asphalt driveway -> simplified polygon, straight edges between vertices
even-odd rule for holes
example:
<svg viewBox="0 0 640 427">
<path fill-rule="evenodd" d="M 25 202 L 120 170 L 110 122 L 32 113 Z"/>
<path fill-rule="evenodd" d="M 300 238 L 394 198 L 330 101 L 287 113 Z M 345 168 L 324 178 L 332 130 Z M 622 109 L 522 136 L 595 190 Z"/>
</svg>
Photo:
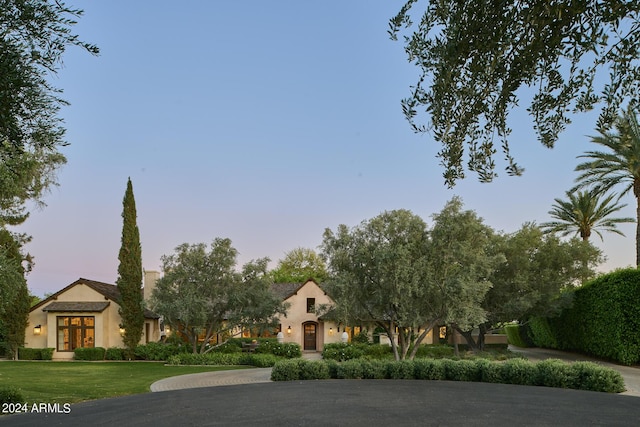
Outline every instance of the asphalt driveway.
<svg viewBox="0 0 640 427">
<path fill-rule="evenodd" d="M 269 382 L 269 369 L 258 369 L 207 373 L 169 378 L 156 383 L 151 388 L 158 392 L 73 404 L 69 414 L 27 414 L 0 416 L 0 426 L 154 426 L 226 426 L 230 425 L 269 426 L 489 426 L 580 426 L 591 425 L 614 426 L 640 426 L 640 369 L 607 364 L 623 373 L 628 390 L 625 394 L 612 394 L 584 391 L 499 384 L 408 380 L 341 380 Z M 581 355 L 536 349 L 527 349 L 526 357 L 536 360 L 552 357 L 567 360 L 585 360 Z"/>
</svg>

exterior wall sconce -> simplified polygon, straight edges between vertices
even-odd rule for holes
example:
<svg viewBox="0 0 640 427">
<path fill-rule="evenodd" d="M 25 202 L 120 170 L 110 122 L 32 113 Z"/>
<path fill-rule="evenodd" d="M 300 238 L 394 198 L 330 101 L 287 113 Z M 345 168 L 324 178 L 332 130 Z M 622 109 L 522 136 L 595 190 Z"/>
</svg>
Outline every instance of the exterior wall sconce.
<svg viewBox="0 0 640 427">
<path fill-rule="evenodd" d="M 124 336 L 125 332 L 125 329 L 121 327 L 119 330 L 121 336 Z"/>
<path fill-rule="evenodd" d="M 165 331 L 168 336 L 171 332 L 171 329 L 169 325 L 165 325 Z"/>
<path fill-rule="evenodd" d="M 329 335 L 332 336 L 334 332 L 332 327 L 330 327 L 329 330 Z"/>
<path fill-rule="evenodd" d="M 287 330 L 287 334 L 288 334 L 290 335 L 292 331 L 291 326 L 288 326 Z"/>
<path fill-rule="evenodd" d="M 41 325 L 36 325 L 33 330 L 33 334 L 36 335 L 40 335 L 41 333 L 42 328 Z"/>
</svg>

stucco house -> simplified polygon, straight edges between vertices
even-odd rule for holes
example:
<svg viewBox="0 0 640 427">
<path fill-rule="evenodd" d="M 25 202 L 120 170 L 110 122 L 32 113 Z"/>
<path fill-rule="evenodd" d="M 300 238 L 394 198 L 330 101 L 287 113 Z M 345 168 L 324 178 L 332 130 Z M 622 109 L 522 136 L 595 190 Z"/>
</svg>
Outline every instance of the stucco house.
<svg viewBox="0 0 640 427">
<path fill-rule="evenodd" d="M 324 344 L 340 342 L 345 331 L 334 321 L 323 319 L 317 311 L 318 307 L 334 305 L 333 301 L 321 286 L 313 280 L 310 279 L 302 283 L 276 283 L 272 285 L 272 291 L 284 302 L 290 304 L 286 314 L 279 317 L 280 329 L 284 342 L 299 343 L 303 351 L 322 351 Z"/>
<path fill-rule="evenodd" d="M 32 307 L 30 311 L 25 337 L 25 348 L 54 348 L 53 359 L 73 359 L 74 349 L 80 347 L 124 347 L 122 339 L 121 318 L 118 312 L 119 306 L 118 301 L 120 295 L 116 285 L 81 278 Z M 149 310 L 144 310 L 145 321 L 141 340 L 141 344 L 159 340 L 161 336 L 160 316 Z M 144 277 L 145 286 L 142 290 L 145 300 L 149 298 L 155 282 L 160 277 L 158 272 L 146 271 Z"/>
</svg>

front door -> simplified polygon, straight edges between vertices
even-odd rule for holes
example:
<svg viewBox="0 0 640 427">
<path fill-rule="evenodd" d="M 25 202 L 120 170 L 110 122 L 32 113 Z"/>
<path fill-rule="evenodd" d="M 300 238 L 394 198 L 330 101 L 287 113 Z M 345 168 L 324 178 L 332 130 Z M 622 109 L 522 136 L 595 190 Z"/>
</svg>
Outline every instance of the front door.
<svg viewBox="0 0 640 427">
<path fill-rule="evenodd" d="M 316 335 L 317 325 L 314 323 L 304 323 L 304 350 L 316 350 Z"/>
</svg>

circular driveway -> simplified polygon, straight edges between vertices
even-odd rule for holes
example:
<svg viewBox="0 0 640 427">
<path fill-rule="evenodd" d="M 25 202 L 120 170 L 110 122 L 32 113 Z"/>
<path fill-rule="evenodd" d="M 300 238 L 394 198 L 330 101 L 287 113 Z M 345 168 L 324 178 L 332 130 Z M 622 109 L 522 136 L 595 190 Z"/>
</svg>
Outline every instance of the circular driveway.
<svg viewBox="0 0 640 427">
<path fill-rule="evenodd" d="M 640 426 L 640 397 L 572 390 L 497 384 L 436 381 L 398 380 L 324 380 L 315 381 L 276 382 L 189 389 L 152 393 L 73 404 L 69 414 L 25 414 L 0 417 L 0 426 L 154 426 L 340 426 L 448 426 L 453 425 L 476 426 L 580 426 L 591 425 L 614 426 Z"/>
</svg>

